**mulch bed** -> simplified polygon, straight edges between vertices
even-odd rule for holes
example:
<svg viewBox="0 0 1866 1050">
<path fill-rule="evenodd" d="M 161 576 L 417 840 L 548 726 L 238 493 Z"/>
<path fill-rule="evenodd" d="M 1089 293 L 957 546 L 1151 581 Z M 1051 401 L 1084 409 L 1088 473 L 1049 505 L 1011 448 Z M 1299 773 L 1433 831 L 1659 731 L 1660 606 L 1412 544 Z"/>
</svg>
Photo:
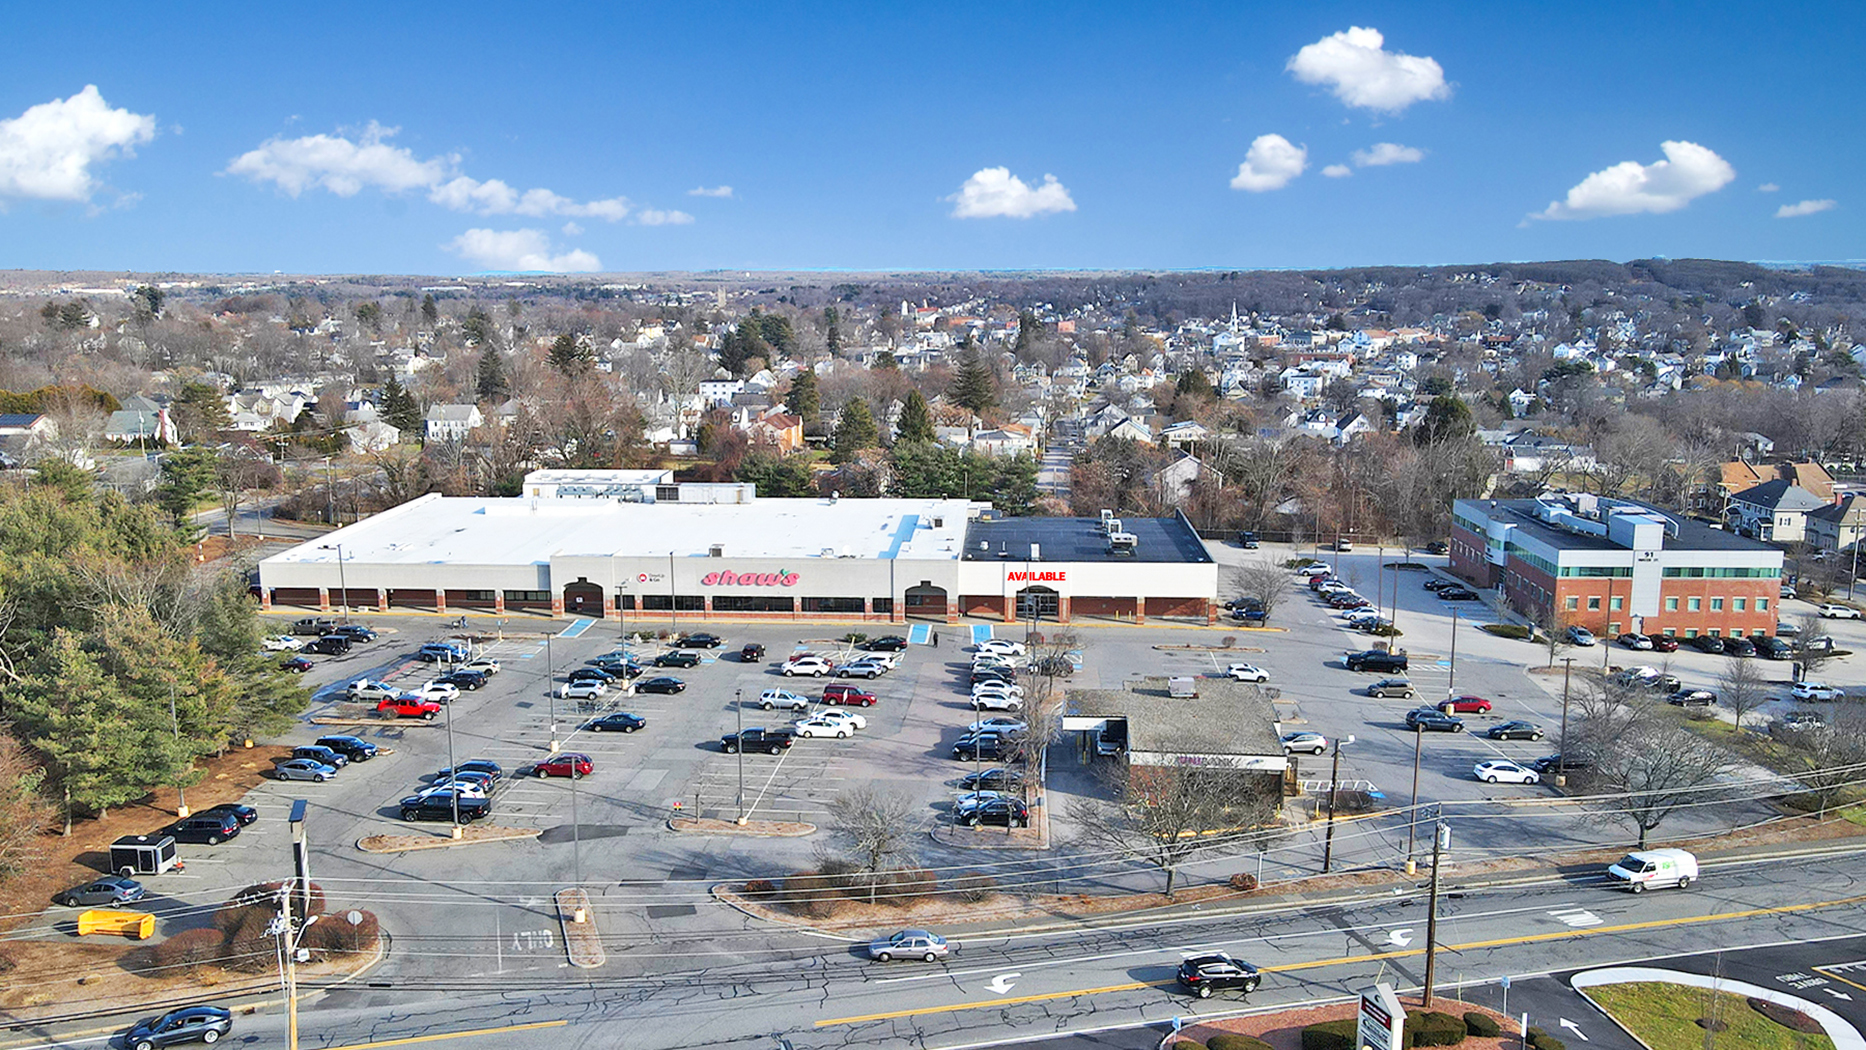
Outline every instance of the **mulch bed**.
<svg viewBox="0 0 1866 1050">
<path fill-rule="evenodd" d="M 1194 1023 L 1182 1030 L 1179 1037 L 1200 1042 L 1222 1033 L 1244 1034 L 1263 1040 L 1276 1050 L 1301 1050 L 1301 1031 L 1306 1025 L 1352 1017 L 1359 1011 L 1357 1001 Z M 1473 1010 L 1490 1016 L 1505 1033 L 1512 1033 L 1520 1029 L 1510 1019 L 1497 1012 L 1439 996 L 1435 997 L 1433 1009 L 1458 1016 Z M 1513 1034 L 1491 1037 L 1469 1036 L 1457 1045 L 1463 1050 L 1521 1050 L 1524 1042 Z M 1418 997 L 1401 996 L 1401 1003 L 1411 1012 L 1422 1009 Z"/>
<path fill-rule="evenodd" d="M 669 829 L 676 832 L 693 833 L 735 834 L 768 837 L 800 837 L 814 833 L 818 829 L 815 825 L 805 822 L 751 820 L 741 826 L 735 821 L 707 818 L 673 818 L 668 821 Z"/>
<path fill-rule="evenodd" d="M 374 835 L 361 838 L 357 844 L 360 850 L 370 853 L 397 853 L 421 850 L 447 848 L 491 842 L 538 838 L 542 830 L 488 825 L 467 825 L 462 828 L 462 836 L 456 840 L 449 834 L 424 834 Z"/>
<path fill-rule="evenodd" d="M 557 890 L 555 899 L 566 944 L 567 958 L 571 965 L 580 968 L 601 967 L 606 961 L 606 955 L 594 919 L 594 915 L 586 891 L 578 887 Z M 582 911 L 584 921 L 576 922 L 578 910 Z"/>
</svg>

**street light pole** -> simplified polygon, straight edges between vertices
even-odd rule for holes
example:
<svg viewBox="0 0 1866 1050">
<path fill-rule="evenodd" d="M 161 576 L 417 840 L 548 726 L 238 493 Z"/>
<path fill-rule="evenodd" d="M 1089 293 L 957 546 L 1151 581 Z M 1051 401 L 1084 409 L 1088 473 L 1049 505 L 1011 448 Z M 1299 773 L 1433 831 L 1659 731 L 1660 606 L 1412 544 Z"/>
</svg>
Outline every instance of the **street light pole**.
<svg viewBox="0 0 1866 1050">
<path fill-rule="evenodd" d="M 1559 747 L 1557 754 L 1557 768 L 1555 781 L 1557 786 L 1565 786 L 1565 759 L 1567 750 L 1566 733 L 1569 709 L 1570 685 L 1573 657 L 1564 658 L 1564 682 Z"/>
<path fill-rule="evenodd" d="M 340 606 L 343 623 L 348 624 L 348 597 L 344 555 L 341 543 L 320 545 L 320 549 L 328 549 L 336 551 L 339 567 L 341 597 Z"/>
<path fill-rule="evenodd" d="M 462 834 L 459 812 L 459 795 L 458 766 L 455 755 L 454 738 L 451 713 L 453 704 L 446 702 L 446 724 L 450 785 L 449 789 L 452 818 L 452 827 L 451 836 L 456 839 L 461 838 Z"/>
<path fill-rule="evenodd" d="M 738 792 L 737 797 L 738 813 L 737 824 L 744 827 L 748 822 L 745 805 L 743 714 L 742 689 L 735 689 L 735 714 L 737 719 L 738 731 L 736 752 L 738 776 Z M 700 816 L 696 812 L 696 820 Z"/>
<path fill-rule="evenodd" d="M 1447 692 L 1448 699 L 1455 696 L 1456 647 L 1457 632 L 1460 616 L 1459 610 L 1454 609 L 1452 613 L 1453 619 L 1451 636 L 1450 657 Z"/>
<path fill-rule="evenodd" d="M 1415 750 L 1412 777 L 1411 801 L 1409 806 L 1408 839 L 1405 866 L 1405 871 L 1408 876 L 1416 874 L 1416 863 L 1414 859 L 1416 840 L 1418 789 L 1422 754 L 1423 726 L 1414 726 Z"/>
<path fill-rule="evenodd" d="M 1351 734 L 1345 738 L 1337 738 L 1332 757 L 1330 786 L 1329 787 L 1327 823 L 1325 833 L 1325 844 L 1324 859 L 1322 871 L 1326 875 L 1332 868 L 1332 846 L 1338 790 L 1338 782 L 1340 751 L 1343 744 L 1352 744 L 1356 738 Z"/>
<path fill-rule="evenodd" d="M 551 653 L 551 636 L 547 634 L 546 638 L 547 656 L 547 693 L 549 705 L 550 733 L 549 752 L 553 754 L 558 752 L 560 745 L 558 738 L 558 723 L 555 706 L 557 695 L 557 688 L 555 684 Z"/>
</svg>

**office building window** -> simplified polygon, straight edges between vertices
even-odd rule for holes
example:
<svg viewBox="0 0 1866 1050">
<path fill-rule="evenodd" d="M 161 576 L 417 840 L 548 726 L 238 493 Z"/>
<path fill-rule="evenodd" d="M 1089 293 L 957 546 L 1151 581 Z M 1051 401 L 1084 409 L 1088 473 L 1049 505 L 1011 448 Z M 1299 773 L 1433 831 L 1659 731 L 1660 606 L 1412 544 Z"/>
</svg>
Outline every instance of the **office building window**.
<svg viewBox="0 0 1866 1050">
<path fill-rule="evenodd" d="M 1701 610 L 1701 599 L 1697 597 L 1692 597 L 1688 599 L 1688 610 L 1695 612 Z"/>
<path fill-rule="evenodd" d="M 1601 607 L 1601 598 L 1591 596 L 1588 599 L 1587 609 L 1591 611 L 1598 611 Z"/>
<path fill-rule="evenodd" d="M 1759 597 L 1756 601 L 1756 607 L 1758 611 L 1768 611 L 1770 600 L 1765 597 Z"/>
<path fill-rule="evenodd" d="M 1711 598 L 1711 611 L 1723 611 L 1725 602 L 1723 598 Z"/>
<path fill-rule="evenodd" d="M 1675 597 L 1669 597 L 1665 599 L 1665 607 L 1666 611 L 1677 611 L 1679 608 L 1679 600 Z"/>
<path fill-rule="evenodd" d="M 1621 611 L 1624 598 L 1618 596 L 1610 597 L 1609 607 L 1611 611 Z"/>
<path fill-rule="evenodd" d="M 1733 610 L 1738 612 L 1747 611 L 1747 599 L 1743 598 L 1735 598 L 1733 601 Z"/>
<path fill-rule="evenodd" d="M 1565 609 L 1569 611 L 1574 611 L 1578 610 L 1578 596 L 1570 596 L 1565 599 Z"/>
</svg>

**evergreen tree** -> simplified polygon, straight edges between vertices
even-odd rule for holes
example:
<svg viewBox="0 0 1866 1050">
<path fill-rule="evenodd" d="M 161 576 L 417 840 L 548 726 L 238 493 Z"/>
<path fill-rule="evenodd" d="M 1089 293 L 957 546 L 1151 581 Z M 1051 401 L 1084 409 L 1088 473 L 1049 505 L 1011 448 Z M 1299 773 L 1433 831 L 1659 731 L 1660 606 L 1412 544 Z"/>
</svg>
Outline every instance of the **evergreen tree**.
<svg viewBox="0 0 1866 1050">
<path fill-rule="evenodd" d="M 1202 370 L 1194 368 L 1179 374 L 1176 383 L 1176 392 L 1181 395 L 1189 395 L 1201 397 L 1213 397 L 1215 392 L 1208 378 Z"/>
<path fill-rule="evenodd" d="M 735 375 L 743 375 L 747 362 L 753 358 L 770 359 L 770 347 L 764 339 L 761 315 L 754 314 L 740 322 L 722 341 L 720 353 L 720 364 Z"/>
<path fill-rule="evenodd" d="M 387 423 L 398 428 L 404 437 L 419 437 L 423 430 L 423 421 L 420 407 L 413 396 L 399 382 L 392 374 L 381 390 L 380 416 Z"/>
<path fill-rule="evenodd" d="M 966 352 L 961 359 L 960 365 L 948 393 L 953 402 L 976 413 L 996 403 L 995 381 L 991 371 L 977 351 L 973 349 Z"/>
<path fill-rule="evenodd" d="M 878 370 L 898 370 L 898 362 L 892 352 L 883 350 L 875 356 L 873 367 Z"/>
<path fill-rule="evenodd" d="M 489 347 L 482 353 L 476 369 L 476 391 L 481 401 L 490 403 L 508 393 L 508 383 L 498 350 Z"/>
<path fill-rule="evenodd" d="M 838 355 L 842 348 L 842 341 L 839 327 L 833 325 L 827 330 L 826 341 L 826 346 L 829 353 L 833 356 Z"/>
<path fill-rule="evenodd" d="M 495 330 L 493 321 L 485 311 L 476 305 L 470 308 L 466 318 L 462 325 L 462 335 L 468 346 L 476 346 L 491 343 Z"/>
<path fill-rule="evenodd" d="M 437 323 L 439 318 L 439 312 L 437 303 L 434 294 L 430 293 L 425 295 L 421 303 L 421 313 L 424 323 L 431 327 Z"/>
<path fill-rule="evenodd" d="M 1439 444 L 1449 441 L 1467 439 L 1475 434 L 1476 426 L 1470 409 L 1462 400 L 1452 395 L 1442 395 L 1435 398 L 1429 403 L 1425 417 L 1414 432 L 1415 443 L 1422 446 Z"/>
<path fill-rule="evenodd" d="M 793 378 L 789 392 L 785 400 L 790 411 L 799 416 L 806 425 L 815 422 L 820 413 L 820 395 L 815 372 L 809 368 L 805 368 Z"/>
<path fill-rule="evenodd" d="M 858 397 L 850 400 L 842 409 L 834 432 L 832 462 L 846 463 L 855 458 L 861 450 L 877 447 L 879 443 L 879 430 L 872 413 L 864 399 Z"/>
<path fill-rule="evenodd" d="M 193 511 L 215 487 L 218 478 L 219 454 L 212 447 L 189 447 L 175 450 L 164 456 L 161 465 L 161 481 L 156 492 L 156 503 L 170 515 L 178 528 L 186 525 Z"/>
<path fill-rule="evenodd" d="M 1033 348 L 1042 326 L 1034 314 L 1028 311 L 1022 311 L 1019 316 L 1018 328 L 1015 344 L 1015 352 L 1021 357 Z"/>
<path fill-rule="evenodd" d="M 208 383 L 191 382 L 185 384 L 174 400 L 172 409 L 180 436 L 186 441 L 200 441 L 231 427 L 231 419 L 225 399 L 218 388 Z"/>
<path fill-rule="evenodd" d="M 565 376 L 579 376 L 588 372 L 594 365 L 594 355 L 590 348 L 577 338 L 569 334 L 562 334 L 555 339 L 549 351 L 549 361 L 552 367 Z"/>
<path fill-rule="evenodd" d="M 797 345 L 793 327 L 788 317 L 780 314 L 765 314 L 759 320 L 759 334 L 772 351 L 781 355 L 790 355 Z M 769 354 L 752 356 L 770 356 Z"/>
<path fill-rule="evenodd" d="M 742 459 L 734 475 L 736 481 L 754 483 L 758 496 L 769 498 L 796 498 L 811 495 L 811 471 L 802 458 L 781 456 L 764 450 L 754 449 Z"/>
<path fill-rule="evenodd" d="M 918 389 L 909 391 L 904 401 L 897 427 L 896 441 L 900 443 L 915 442 L 931 442 L 935 440 L 935 431 L 927 401 Z"/>
</svg>

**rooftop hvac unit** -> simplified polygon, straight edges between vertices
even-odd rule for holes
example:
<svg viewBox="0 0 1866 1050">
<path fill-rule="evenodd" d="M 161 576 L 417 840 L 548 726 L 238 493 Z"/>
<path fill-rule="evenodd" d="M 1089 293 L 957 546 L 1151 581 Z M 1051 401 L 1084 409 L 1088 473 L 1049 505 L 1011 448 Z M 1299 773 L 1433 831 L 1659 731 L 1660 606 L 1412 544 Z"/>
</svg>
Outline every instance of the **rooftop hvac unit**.
<svg viewBox="0 0 1866 1050">
<path fill-rule="evenodd" d="M 723 544 L 714 544 L 709 547 L 709 557 L 716 558 L 724 558 L 724 548 Z"/>
<path fill-rule="evenodd" d="M 1029 549 L 1029 559 L 1033 561 L 1037 561 L 1041 560 L 1040 543 L 1032 542 Z"/>
<path fill-rule="evenodd" d="M 1137 537 L 1134 533 L 1122 532 L 1115 532 L 1109 536 L 1109 545 L 1111 550 L 1120 553 L 1131 553 L 1137 548 Z"/>
<path fill-rule="evenodd" d="M 1195 677 L 1186 676 L 1169 678 L 1168 683 L 1169 695 L 1174 698 L 1185 699 L 1197 698 L 1199 694 L 1197 688 Z"/>
<path fill-rule="evenodd" d="M 1123 532 L 1123 523 L 1121 519 L 1117 518 L 1104 519 L 1104 526 L 1107 532 L 1111 535 L 1118 534 Z"/>
<path fill-rule="evenodd" d="M 1104 523 L 1105 522 L 1113 518 L 1113 511 L 1109 509 L 1102 509 L 1100 512 L 1100 517 Z"/>
</svg>

